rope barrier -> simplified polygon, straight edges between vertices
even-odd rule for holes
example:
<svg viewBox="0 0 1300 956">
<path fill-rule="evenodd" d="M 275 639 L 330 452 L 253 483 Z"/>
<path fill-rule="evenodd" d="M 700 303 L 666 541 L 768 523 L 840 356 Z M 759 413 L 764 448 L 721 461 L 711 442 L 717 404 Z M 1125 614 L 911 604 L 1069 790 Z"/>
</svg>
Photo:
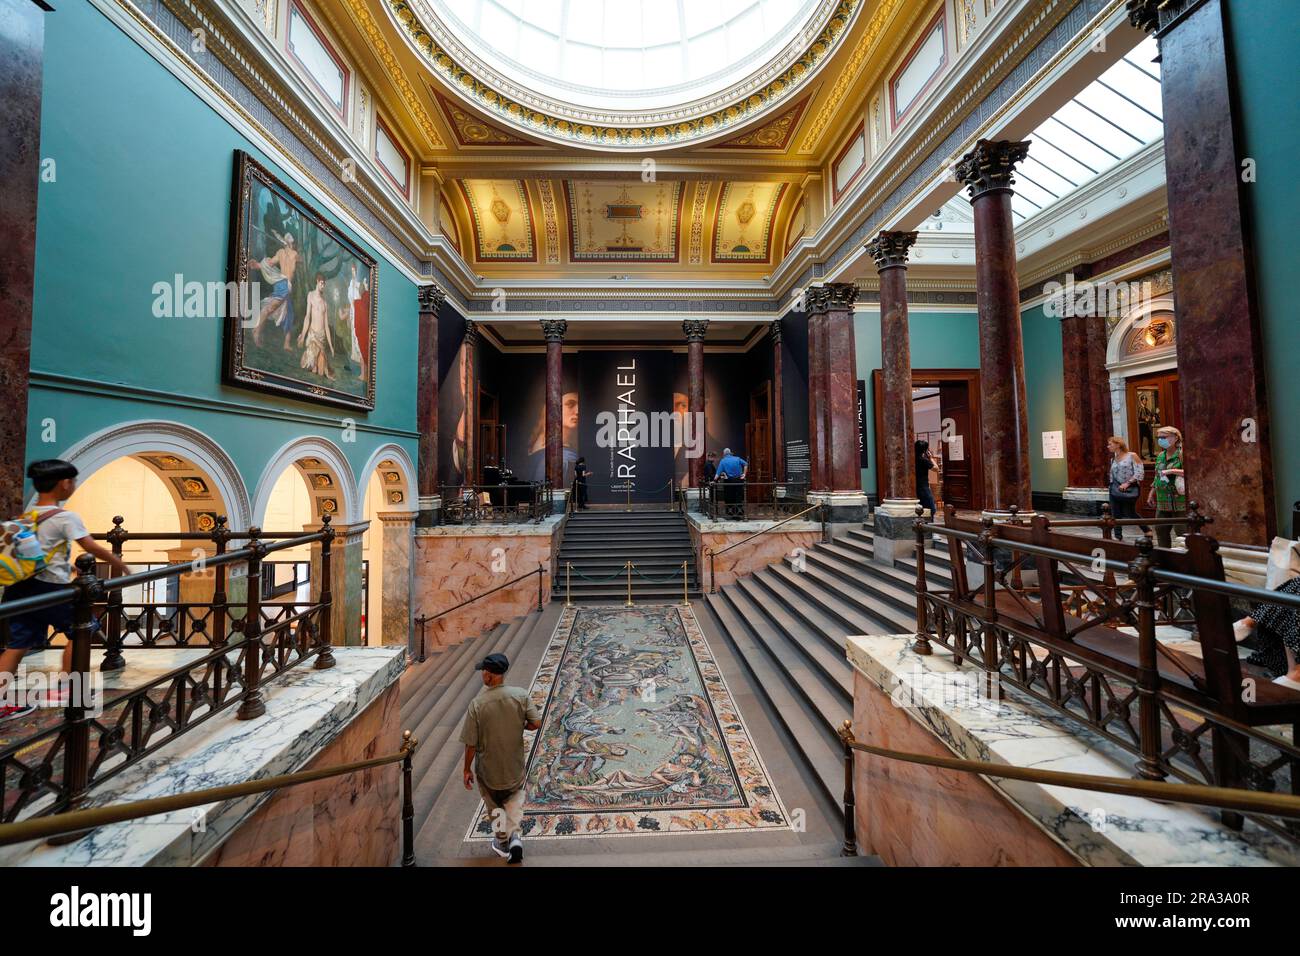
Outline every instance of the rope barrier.
<svg viewBox="0 0 1300 956">
<path fill-rule="evenodd" d="M 655 584 L 659 584 L 674 583 L 682 577 L 680 565 L 670 576 L 664 579 L 653 578 L 643 572 L 633 563 L 632 568 L 640 577 L 649 582 Z"/>
</svg>

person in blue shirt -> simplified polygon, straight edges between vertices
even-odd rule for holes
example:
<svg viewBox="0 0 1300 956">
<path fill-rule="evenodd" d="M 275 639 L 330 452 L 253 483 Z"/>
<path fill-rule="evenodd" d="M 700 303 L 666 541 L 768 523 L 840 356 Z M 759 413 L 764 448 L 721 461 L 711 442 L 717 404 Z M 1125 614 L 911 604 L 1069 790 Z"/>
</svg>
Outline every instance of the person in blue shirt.
<svg viewBox="0 0 1300 956">
<path fill-rule="evenodd" d="M 743 486 L 747 473 L 747 462 L 732 453 L 731 448 L 725 448 L 715 474 L 715 480 L 725 481 L 724 498 L 726 505 L 726 516 L 731 517 L 744 517 L 743 500 Z"/>
</svg>

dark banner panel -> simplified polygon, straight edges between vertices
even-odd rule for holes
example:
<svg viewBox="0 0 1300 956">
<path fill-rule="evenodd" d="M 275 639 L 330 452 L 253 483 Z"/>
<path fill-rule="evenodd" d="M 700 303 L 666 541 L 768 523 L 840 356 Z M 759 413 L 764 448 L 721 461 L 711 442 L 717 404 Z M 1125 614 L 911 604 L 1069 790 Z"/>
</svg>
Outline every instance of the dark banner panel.
<svg viewBox="0 0 1300 956">
<path fill-rule="evenodd" d="M 786 479 L 792 482 L 807 482 L 810 475 L 809 445 L 808 368 L 808 324 L 806 315 L 791 313 L 782 321 L 783 341 L 783 384 L 784 427 L 786 451 Z"/>
<path fill-rule="evenodd" d="M 460 361 L 465 322 L 450 306 L 444 306 L 438 317 L 439 381 L 438 484 L 457 485 L 463 483 L 465 476 L 465 431 L 464 370 Z"/>
<path fill-rule="evenodd" d="M 634 428 L 637 411 L 648 416 L 670 414 L 674 409 L 674 355 L 669 351 L 629 349 L 580 353 L 578 377 L 581 406 L 579 418 L 579 448 L 592 472 L 589 487 L 592 503 L 627 501 L 638 502 L 667 502 L 675 465 L 670 431 L 666 444 L 662 435 L 645 435 L 639 443 Z M 656 442 L 661 447 L 645 447 Z"/>
</svg>

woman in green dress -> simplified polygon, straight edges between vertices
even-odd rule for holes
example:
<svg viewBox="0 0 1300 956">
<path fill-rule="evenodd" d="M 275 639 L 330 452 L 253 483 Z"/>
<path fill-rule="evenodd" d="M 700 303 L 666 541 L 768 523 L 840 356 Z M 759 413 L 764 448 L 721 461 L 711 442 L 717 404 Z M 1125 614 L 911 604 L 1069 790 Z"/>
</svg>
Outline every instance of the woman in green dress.
<svg viewBox="0 0 1300 956">
<path fill-rule="evenodd" d="M 1186 515 L 1187 505 L 1183 443 L 1181 432 L 1173 426 L 1163 426 L 1157 430 L 1157 443 L 1161 449 L 1156 456 L 1155 475 L 1147 499 L 1147 506 L 1155 508 L 1157 518 L 1180 517 Z M 1157 543 L 1160 548 L 1171 548 L 1173 533 L 1182 535 L 1186 528 L 1181 524 L 1163 524 L 1156 526 Z"/>
</svg>

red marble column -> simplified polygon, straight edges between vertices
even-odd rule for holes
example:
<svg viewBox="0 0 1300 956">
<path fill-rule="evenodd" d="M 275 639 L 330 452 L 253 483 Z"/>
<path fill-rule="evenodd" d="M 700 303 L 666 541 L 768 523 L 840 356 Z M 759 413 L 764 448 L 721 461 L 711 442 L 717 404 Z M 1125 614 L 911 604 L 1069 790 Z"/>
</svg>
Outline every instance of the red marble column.
<svg viewBox="0 0 1300 956">
<path fill-rule="evenodd" d="M 40 143 L 45 9 L 31 0 L 0 0 L 0 91 L 0 137 L 6 145 L 0 155 L 0 231 L 6 240 L 0 245 L 0 387 L 6 395 L 6 413 L 0 417 L 0 506 L 8 516 L 22 511 L 27 447 L 27 426 L 38 185 L 40 174 Z"/>
<path fill-rule="evenodd" d="M 446 294 L 438 286 L 430 284 L 418 288 L 419 318 L 417 372 L 417 427 L 419 435 L 417 478 L 419 502 L 419 523 L 423 526 L 434 524 L 432 500 L 438 493 L 438 398 L 439 390 L 438 325 L 439 311 Z"/>
<path fill-rule="evenodd" d="M 478 332 L 475 321 L 466 319 L 462 346 L 462 361 L 464 370 L 465 392 L 464 396 L 465 444 L 466 469 L 464 479 L 464 484 L 476 484 L 479 478 L 477 347 Z"/>
<path fill-rule="evenodd" d="M 707 427 L 704 422 L 705 398 L 704 375 L 704 340 L 709 320 L 701 319 L 689 319 L 684 321 L 682 327 L 687 339 L 688 371 L 688 411 L 691 429 L 700 429 L 699 439 L 707 437 Z M 692 487 L 700 487 L 704 461 L 704 456 L 696 456 L 689 461 L 689 479 Z"/>
<path fill-rule="evenodd" d="M 773 449 L 772 468 L 773 480 L 780 482 L 786 480 L 786 467 L 784 427 L 783 384 L 783 352 L 781 319 L 777 319 L 772 325 L 770 334 L 773 352 L 772 361 L 773 373 L 771 426 Z"/>
<path fill-rule="evenodd" d="M 808 329 L 809 433 L 808 437 L 810 468 L 809 482 L 811 491 L 826 491 L 829 487 L 829 477 L 827 472 L 825 450 L 827 442 L 826 426 L 827 418 L 825 343 L 825 313 L 828 297 L 822 287 L 815 287 L 808 290 L 805 297 L 810 311 Z"/>
<path fill-rule="evenodd" d="M 860 458 L 860 430 L 858 421 L 857 384 L 853 305 L 858 291 L 854 283 L 838 283 L 825 286 L 828 297 L 824 328 L 826 381 L 826 405 L 829 416 L 825 454 L 827 460 L 830 491 L 840 493 L 862 493 Z"/>
<path fill-rule="evenodd" d="M 979 140 L 973 150 L 962 158 L 956 169 L 959 180 L 968 186 L 974 218 L 977 295 L 980 346 L 982 446 L 985 460 L 985 511 L 1005 512 L 1014 505 L 1027 514 L 1031 509 L 1030 461 L 1024 357 L 1014 233 L 1011 205 L 1014 166 L 1028 154 L 1029 142 Z"/>
<path fill-rule="evenodd" d="M 562 347 L 567 324 L 564 320 L 541 320 L 541 326 L 546 342 L 546 398 L 545 421 L 545 454 L 546 476 L 553 489 L 564 488 L 562 419 L 563 407 Z"/>
<path fill-rule="evenodd" d="M 884 499 L 916 499 L 916 489 L 910 336 L 906 282 L 908 252 L 917 239 L 917 233 L 885 231 L 865 247 L 875 262 L 880 282 L 883 403 L 881 445 L 883 458 L 877 465 L 883 474 Z"/>
<path fill-rule="evenodd" d="M 1243 223 L 1243 184 L 1231 56 L 1249 57 L 1249 50 L 1231 51 L 1222 0 L 1129 0 L 1130 19 L 1135 26 L 1157 35 L 1160 55 L 1171 263 L 1178 330 L 1178 366 L 1184 430 L 1188 451 L 1186 461 L 1188 494 L 1214 522 L 1212 533 L 1222 541 L 1267 544 L 1277 529 L 1261 334 L 1250 245 Z"/>
<path fill-rule="evenodd" d="M 1065 316 L 1062 321 L 1063 372 L 1065 416 L 1065 446 L 1069 487 L 1073 489 L 1095 489 L 1107 487 L 1110 456 L 1106 453 L 1106 442 L 1112 432 L 1111 400 L 1105 366 L 1106 330 L 1104 316 L 1098 315 Z"/>
</svg>

